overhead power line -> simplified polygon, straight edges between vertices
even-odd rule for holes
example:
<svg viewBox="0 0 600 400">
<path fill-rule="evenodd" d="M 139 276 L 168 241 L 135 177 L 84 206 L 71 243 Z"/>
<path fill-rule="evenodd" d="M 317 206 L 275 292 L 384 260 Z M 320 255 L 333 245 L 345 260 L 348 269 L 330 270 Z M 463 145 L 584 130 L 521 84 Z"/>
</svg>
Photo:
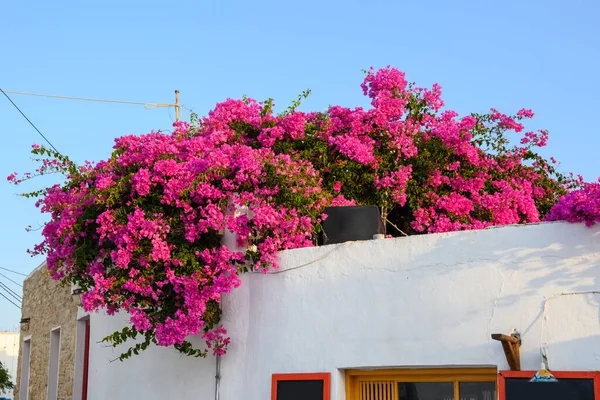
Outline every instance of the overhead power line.
<svg viewBox="0 0 600 400">
<path fill-rule="evenodd" d="M 34 93 L 18 91 L 3 91 L 5 94 L 8 93 L 20 95 L 26 95 L 31 96 L 52 98 L 61 99 L 83 101 L 99 102 L 108 103 L 126 104 L 133 105 L 143 105 L 145 109 L 150 110 L 159 107 L 174 107 L 176 111 L 176 119 L 179 120 L 179 108 L 180 106 L 178 96 L 179 92 L 178 90 L 175 91 L 176 99 L 175 104 L 167 103 L 139 102 L 107 99 L 87 98 L 56 95 Z"/>
<path fill-rule="evenodd" d="M 3 283 L 0 280 L 0 289 L 3 289 L 6 293 L 10 295 L 17 300 L 17 301 L 22 302 L 22 298 L 15 292 Z"/>
<path fill-rule="evenodd" d="M 21 114 L 29 123 L 38 133 L 57 153 L 60 153 L 54 146 L 41 132 L 33 123 L 13 101 L 0 87 L 0 90 L 4 95 L 11 103 Z"/>
<path fill-rule="evenodd" d="M 23 287 L 23 285 L 13 280 L 7 276 L 1 273 L 0 272 L 0 276 L 4 277 L 6 279 L 16 285 L 20 287 Z"/>
<path fill-rule="evenodd" d="M 26 277 L 28 276 L 27 274 L 23 274 L 23 273 L 8 269 L 0 266 L 0 269 L 3 270 L 16 274 L 21 275 Z"/>
<path fill-rule="evenodd" d="M 26 95 L 39 97 L 43 97 L 63 99 L 85 101 L 101 102 L 112 103 L 127 104 L 136 105 L 143 105 L 147 109 L 153 109 L 159 107 L 174 107 L 178 106 L 177 104 L 163 103 L 141 102 L 114 100 L 106 99 L 86 98 L 65 96 L 31 93 L 27 92 L 11 91 L 4 91 L 7 93 L 22 95 Z"/>
<path fill-rule="evenodd" d="M 20 309 L 21 309 L 21 307 L 6 296 L 1 292 L 0 291 L 0 296 L 2 296 L 4 298 L 16 307 Z"/>
<path fill-rule="evenodd" d="M 18 297 L 19 300 L 23 300 L 21 299 L 21 295 L 14 290 L 12 289 L 1 280 L 0 281 L 0 287 L 4 287 L 7 290 L 13 294 Z"/>
</svg>

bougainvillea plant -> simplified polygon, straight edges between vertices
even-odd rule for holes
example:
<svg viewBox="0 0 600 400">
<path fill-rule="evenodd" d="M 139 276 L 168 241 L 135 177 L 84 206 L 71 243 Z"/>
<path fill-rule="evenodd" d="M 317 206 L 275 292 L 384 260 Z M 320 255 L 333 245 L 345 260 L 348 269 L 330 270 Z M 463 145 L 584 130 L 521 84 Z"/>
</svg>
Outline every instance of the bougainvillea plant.
<svg viewBox="0 0 600 400">
<path fill-rule="evenodd" d="M 547 221 L 553 221 L 564 220 L 570 222 L 584 222 L 589 227 L 600 222 L 600 177 L 597 182 L 583 184 L 583 188 L 579 190 L 575 190 L 562 197 L 546 216 Z"/>
<path fill-rule="evenodd" d="M 42 164 L 35 175 L 53 172 L 66 172 L 66 183 L 26 195 L 39 196 L 38 206 L 51 217 L 43 230 L 44 241 L 31 252 L 45 255 L 51 276 L 83 289 L 82 303 L 87 312 L 103 309 L 110 314 L 123 310 L 130 315 L 130 325 L 105 339 L 116 346 L 139 336 L 143 338 L 120 357 L 127 358 L 152 344 L 171 346 L 188 355 L 223 354 L 229 342 L 224 327 L 219 324 L 221 296 L 240 285 L 239 273 L 276 268 L 278 251 L 316 244 L 325 206 L 377 205 L 391 236 L 483 228 L 488 226 L 540 221 L 574 181 L 557 173 L 554 166 L 533 151 L 547 143 L 547 131 L 527 132 L 516 138 L 521 142 L 513 146 L 507 133 L 519 134 L 525 129 L 521 121 L 534 117 L 532 111 L 523 109 L 511 117 L 497 111 L 463 116 L 444 109 L 439 85 L 427 90 L 408 83 L 400 70 L 389 68 L 368 71 L 361 87 L 373 106 L 368 109 L 334 106 L 323 112 L 301 112 L 296 109 L 306 92 L 283 113 L 275 115 L 271 99 L 262 103 L 246 98 L 221 102 L 206 117 L 187 123 L 176 123 L 173 134 L 154 133 L 117 138 L 111 159 L 78 167 L 66 157 L 45 147 L 33 146 L 34 158 Z M 231 249 L 221 244 L 225 231 L 235 233 L 239 248 Z M 206 348 L 194 348 L 186 337 L 200 334 L 207 342 Z M 12 175 L 8 179 L 15 183 L 33 177 Z"/>
</svg>

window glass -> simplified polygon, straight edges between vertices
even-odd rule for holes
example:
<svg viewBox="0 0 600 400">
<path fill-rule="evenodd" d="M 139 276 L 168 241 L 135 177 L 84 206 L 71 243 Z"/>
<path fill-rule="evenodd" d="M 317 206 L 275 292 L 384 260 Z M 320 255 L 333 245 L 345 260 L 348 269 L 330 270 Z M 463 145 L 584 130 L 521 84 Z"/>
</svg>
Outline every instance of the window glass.
<svg viewBox="0 0 600 400">
<path fill-rule="evenodd" d="M 459 392 L 460 400 L 496 400 L 496 386 L 495 382 L 459 382 Z"/>
<path fill-rule="evenodd" d="M 398 387 L 399 393 L 399 400 L 454 400 L 454 382 L 400 382 Z"/>
<path fill-rule="evenodd" d="M 277 400 L 323 400 L 324 386 L 324 380 L 290 380 L 288 381 L 282 380 L 277 383 Z"/>
<path fill-rule="evenodd" d="M 510 378 L 505 380 L 506 390 L 506 399 L 523 400 L 535 399 L 554 400 L 594 400 L 594 379 L 558 379 L 558 382 L 548 383 L 530 383 L 529 379 L 515 378 Z"/>
</svg>

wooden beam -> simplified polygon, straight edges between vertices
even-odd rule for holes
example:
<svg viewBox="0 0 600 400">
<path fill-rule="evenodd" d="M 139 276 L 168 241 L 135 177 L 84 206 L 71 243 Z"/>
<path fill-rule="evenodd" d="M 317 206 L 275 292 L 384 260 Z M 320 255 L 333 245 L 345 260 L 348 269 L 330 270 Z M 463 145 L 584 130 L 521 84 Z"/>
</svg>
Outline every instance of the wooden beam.
<svg viewBox="0 0 600 400">
<path fill-rule="evenodd" d="M 493 340 L 496 340 L 501 342 L 508 363 L 511 371 L 520 371 L 520 352 L 521 340 L 519 336 L 515 334 L 510 335 L 510 336 L 502 334 L 492 334 L 491 336 Z"/>
<path fill-rule="evenodd" d="M 518 337 L 514 336 L 509 336 L 502 334 L 492 334 L 491 336 L 493 340 L 501 341 L 505 341 L 511 343 L 520 345 L 521 341 Z"/>
</svg>

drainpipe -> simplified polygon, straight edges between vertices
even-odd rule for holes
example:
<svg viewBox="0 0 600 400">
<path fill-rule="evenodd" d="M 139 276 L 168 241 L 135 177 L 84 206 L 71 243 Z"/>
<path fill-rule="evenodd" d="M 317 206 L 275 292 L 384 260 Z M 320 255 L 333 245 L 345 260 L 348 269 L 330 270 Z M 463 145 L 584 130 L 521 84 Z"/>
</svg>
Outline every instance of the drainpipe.
<svg viewBox="0 0 600 400">
<path fill-rule="evenodd" d="M 217 354 L 216 359 L 216 365 L 215 386 L 215 400 L 219 400 L 220 398 L 220 384 L 221 376 L 220 372 L 221 362 L 221 356 Z"/>
</svg>

